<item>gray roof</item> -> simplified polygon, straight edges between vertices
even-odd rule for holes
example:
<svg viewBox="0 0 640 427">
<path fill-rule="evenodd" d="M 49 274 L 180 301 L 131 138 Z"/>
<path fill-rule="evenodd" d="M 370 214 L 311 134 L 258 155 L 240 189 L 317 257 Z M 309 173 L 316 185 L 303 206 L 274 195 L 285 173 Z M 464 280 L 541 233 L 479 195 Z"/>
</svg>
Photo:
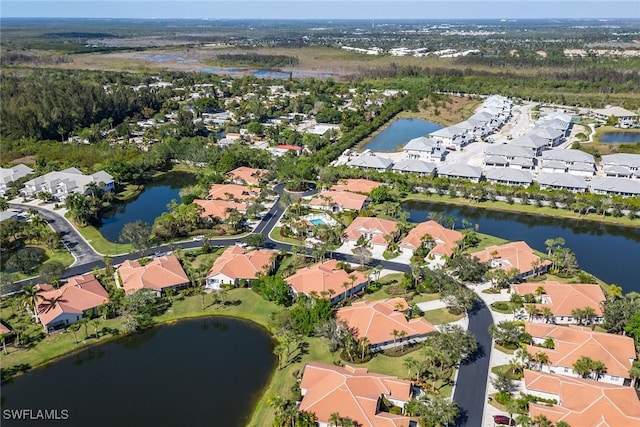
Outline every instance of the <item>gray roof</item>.
<svg viewBox="0 0 640 427">
<path fill-rule="evenodd" d="M 545 138 L 550 140 L 559 138 L 563 136 L 563 132 L 559 131 L 559 130 L 548 127 L 536 127 L 528 134 L 531 134 Z"/>
<path fill-rule="evenodd" d="M 573 164 L 568 165 L 568 170 L 573 171 L 577 171 L 594 172 L 595 170 L 595 166 L 594 164 L 578 162 Z"/>
<path fill-rule="evenodd" d="M 547 168 L 560 169 L 564 170 L 568 167 L 567 166 L 564 162 L 559 161 L 555 161 L 551 160 L 553 161 L 544 161 L 542 164 L 542 168 Z"/>
<path fill-rule="evenodd" d="M 433 137 L 453 138 L 460 135 L 464 134 L 466 131 L 463 129 L 454 125 L 452 126 L 446 127 L 430 133 L 429 135 Z"/>
<path fill-rule="evenodd" d="M 494 155 L 512 157 L 516 157 L 533 158 L 534 156 L 530 149 L 518 145 L 504 144 L 489 145 L 485 151 L 486 155 Z"/>
<path fill-rule="evenodd" d="M 521 170 L 508 168 L 490 168 L 485 171 L 485 176 L 487 180 L 494 180 L 501 181 L 514 182 L 526 184 L 530 184 L 533 182 L 533 178 L 531 172 L 525 170 Z"/>
<path fill-rule="evenodd" d="M 546 127 L 562 131 L 566 131 L 569 127 L 571 123 L 560 119 L 554 118 L 555 119 L 550 119 L 542 120 L 538 122 L 541 127 Z"/>
<path fill-rule="evenodd" d="M 92 175 L 94 182 L 98 183 L 103 182 L 101 183 L 107 184 L 112 183 L 114 180 L 113 176 L 102 170 L 97 172 Z"/>
<path fill-rule="evenodd" d="M 439 142 L 431 138 L 426 137 L 422 136 L 423 137 L 414 138 L 409 141 L 403 148 L 403 150 L 424 151 L 432 152 L 434 148 L 439 147 Z"/>
<path fill-rule="evenodd" d="M 626 166 L 636 168 L 640 168 L 640 154 L 618 153 L 617 154 L 603 155 L 602 158 L 602 165 L 615 165 Z"/>
<path fill-rule="evenodd" d="M 604 166 L 603 167 L 603 171 L 608 174 L 614 174 L 618 175 L 631 176 L 633 173 L 629 168 L 625 166 L 610 165 L 606 165 Z"/>
<path fill-rule="evenodd" d="M 580 150 L 572 149 L 555 149 L 543 152 L 541 156 L 544 164 L 548 161 L 577 162 L 589 163 L 594 164 L 595 162 L 594 157 L 590 154 L 584 152 Z"/>
<path fill-rule="evenodd" d="M 603 191 L 608 193 L 621 194 L 627 194 L 640 195 L 640 181 L 623 178 L 610 178 L 594 177 L 591 181 L 590 187 L 595 191 Z"/>
<path fill-rule="evenodd" d="M 514 139 L 510 143 L 510 145 L 525 147 L 532 149 L 538 149 L 547 145 L 548 144 L 548 140 L 544 138 L 534 134 L 529 133 L 529 134 L 524 135 Z"/>
<path fill-rule="evenodd" d="M 494 155 L 495 156 L 487 156 L 485 159 L 484 163 L 487 164 L 502 164 L 504 165 L 509 164 L 509 160 L 505 159 L 507 157 Z"/>
<path fill-rule="evenodd" d="M 516 165 L 524 167 L 533 167 L 534 165 L 534 158 L 529 158 L 517 157 L 515 158 L 508 163 L 511 165 Z"/>
<path fill-rule="evenodd" d="M 473 124 L 467 120 L 461 122 L 456 124 L 456 126 L 462 129 L 469 130 L 474 130 L 476 127 L 477 126 Z"/>
<path fill-rule="evenodd" d="M 387 169 L 393 164 L 392 160 L 374 155 L 368 154 L 364 154 L 357 157 L 350 159 L 348 163 L 349 166 L 361 167 L 379 169 Z"/>
<path fill-rule="evenodd" d="M 403 159 L 395 163 L 394 163 L 391 169 L 395 171 L 406 172 L 423 173 L 430 174 L 434 172 L 436 167 L 435 164 L 427 162 L 417 159 Z"/>
<path fill-rule="evenodd" d="M 457 177 L 474 178 L 479 179 L 482 175 L 482 169 L 478 167 L 471 166 L 466 164 L 458 163 L 454 163 L 452 164 L 446 164 L 438 167 L 437 172 L 438 175 L 445 176 Z"/>
<path fill-rule="evenodd" d="M 475 125 L 480 124 L 487 123 L 495 119 L 494 115 L 486 111 L 482 111 L 480 112 L 475 114 L 468 119 L 469 122 Z"/>
<path fill-rule="evenodd" d="M 33 173 L 33 170 L 27 166 L 23 164 L 13 165 L 11 168 L 0 168 L 0 182 L 5 183 L 13 182 L 14 181 L 32 173 Z"/>
<path fill-rule="evenodd" d="M 541 185 L 545 185 L 558 187 L 571 188 L 575 188 L 586 189 L 587 185 L 585 179 L 581 177 L 564 173 L 539 173 L 537 179 L 537 180 Z"/>
</svg>

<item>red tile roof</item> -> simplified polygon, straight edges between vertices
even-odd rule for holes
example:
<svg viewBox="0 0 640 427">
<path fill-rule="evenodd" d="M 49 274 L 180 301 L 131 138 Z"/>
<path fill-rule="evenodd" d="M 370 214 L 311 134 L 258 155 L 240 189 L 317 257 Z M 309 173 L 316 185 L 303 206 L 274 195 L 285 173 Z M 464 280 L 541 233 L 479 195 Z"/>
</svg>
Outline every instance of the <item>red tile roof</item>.
<svg viewBox="0 0 640 427">
<path fill-rule="evenodd" d="M 640 402 L 633 387 L 623 387 L 590 380 L 555 375 L 525 370 L 524 379 L 527 391 L 536 391 L 557 396 L 558 404 L 549 407 L 541 404 L 531 403 L 529 407 L 531 418 L 542 414 L 555 424 L 562 420 L 572 426 L 585 427 L 640 427 Z"/>
<path fill-rule="evenodd" d="M 360 211 L 364 206 L 368 197 L 365 195 L 344 191 L 323 191 L 309 201 L 309 205 L 324 207 L 336 205 L 343 209 Z"/>
<path fill-rule="evenodd" d="M 272 265 L 273 261 L 273 256 L 279 253 L 275 250 L 261 249 L 248 252 L 242 247 L 238 246 L 229 246 L 215 261 L 207 275 L 208 278 L 217 274 L 222 274 L 231 279 L 237 280 L 242 279 L 253 279 L 257 278 L 259 274 L 264 273 L 268 267 Z"/>
<path fill-rule="evenodd" d="M 542 304 L 537 304 L 538 307 L 549 307 L 552 313 L 556 316 L 572 316 L 572 311 L 577 308 L 581 308 L 589 307 L 593 308 L 597 316 L 603 316 L 601 304 L 605 299 L 604 293 L 599 285 L 591 284 L 568 284 L 556 282 L 541 282 L 537 283 L 525 283 L 512 285 L 512 288 L 516 294 L 523 296 L 527 294 L 535 294 L 537 289 L 541 286 L 546 292 L 539 297 L 542 299 Z"/>
<path fill-rule="evenodd" d="M 463 234 L 457 231 L 446 228 L 434 221 L 429 221 L 420 223 L 408 233 L 408 235 L 401 241 L 400 246 L 404 248 L 415 250 L 420 246 L 425 235 L 429 235 L 435 240 L 435 245 L 429 253 L 441 256 L 452 256 L 454 251 L 458 246 L 457 242 L 463 239 Z"/>
<path fill-rule="evenodd" d="M 363 233 L 372 234 L 371 243 L 381 245 L 387 245 L 384 236 L 398 233 L 398 228 L 396 222 L 389 220 L 372 217 L 357 217 L 347 228 L 344 233 L 348 241 L 356 241 L 361 237 Z"/>
<path fill-rule="evenodd" d="M 212 200 L 196 199 L 192 201 L 202 207 L 202 210 L 200 216 L 204 218 L 218 218 L 222 220 L 226 220 L 229 214 L 229 210 L 236 209 L 241 213 L 245 213 L 248 207 L 246 203 L 241 203 L 225 200 Z"/>
<path fill-rule="evenodd" d="M 86 311 L 97 307 L 109 301 L 107 292 L 98 281 L 93 274 L 86 274 L 70 278 L 66 284 L 57 289 L 49 285 L 38 285 L 40 291 L 38 295 L 37 311 L 41 322 L 44 326 L 48 325 L 61 315 L 67 313 L 82 315 Z"/>
<path fill-rule="evenodd" d="M 174 254 L 155 258 L 147 264 L 143 266 L 136 260 L 128 260 L 124 262 L 117 268 L 124 288 L 126 293 L 131 293 L 144 288 L 156 291 L 161 291 L 166 288 L 183 285 L 190 283 L 189 279 L 176 256 Z"/>
<path fill-rule="evenodd" d="M 213 184 L 210 188 L 207 199 L 234 200 L 251 200 L 257 198 L 260 194 L 260 189 L 255 187 L 250 187 L 237 184 Z"/>
<path fill-rule="evenodd" d="M 336 313 L 336 318 L 343 321 L 356 330 L 358 339 L 363 336 L 368 338 L 369 342 L 374 345 L 395 340 L 392 331 L 406 332 L 404 339 L 421 336 L 438 330 L 423 318 L 406 319 L 404 313 L 409 307 L 406 301 L 402 298 L 393 298 L 376 301 L 363 301 L 357 302 L 347 307 L 340 308 Z"/>
<path fill-rule="evenodd" d="M 349 273 L 345 270 L 338 267 L 338 261 L 334 260 L 329 260 L 324 262 L 300 269 L 294 274 L 286 279 L 287 283 L 294 289 L 296 293 L 300 293 L 308 295 L 315 291 L 319 297 L 323 297 L 322 292 L 328 292 L 325 298 L 332 298 L 345 292 L 344 283 L 348 284 L 348 291 L 369 280 L 364 273 L 357 271 Z M 349 276 L 351 275 L 355 276 L 353 283 Z M 329 291 L 334 290 L 333 295 Z"/>
<path fill-rule="evenodd" d="M 378 402 L 381 397 L 385 396 L 390 399 L 406 402 L 411 399 L 411 383 L 396 377 L 368 372 L 366 368 L 341 367 L 314 362 L 306 364 L 300 386 L 305 393 L 300 404 L 300 410 L 315 413 L 318 421 L 327 424 L 332 413 L 338 413 L 343 417 L 348 417 L 357 422 L 357 426 L 370 427 L 409 427 L 410 418 L 402 415 L 395 415 L 378 411 Z"/>
<path fill-rule="evenodd" d="M 517 241 L 495 246 L 489 246 L 483 250 L 470 254 L 477 258 L 482 262 L 489 262 L 492 268 L 500 268 L 504 270 L 508 270 L 515 268 L 522 273 L 528 273 L 536 269 L 536 263 L 540 263 L 537 268 L 551 264 L 550 260 L 543 260 L 538 256 L 534 252 L 524 241 Z"/>
<path fill-rule="evenodd" d="M 245 183 L 251 185 L 260 185 L 260 178 L 265 175 L 269 171 L 262 169 L 256 169 L 243 166 L 235 169 L 227 173 L 230 180 L 240 183 L 244 182 Z"/>
<path fill-rule="evenodd" d="M 370 180 L 364 179 L 345 179 L 340 181 L 331 187 L 331 190 L 336 191 L 347 191 L 365 194 L 369 194 L 373 190 L 378 187 L 382 186 L 382 183 Z"/>
</svg>

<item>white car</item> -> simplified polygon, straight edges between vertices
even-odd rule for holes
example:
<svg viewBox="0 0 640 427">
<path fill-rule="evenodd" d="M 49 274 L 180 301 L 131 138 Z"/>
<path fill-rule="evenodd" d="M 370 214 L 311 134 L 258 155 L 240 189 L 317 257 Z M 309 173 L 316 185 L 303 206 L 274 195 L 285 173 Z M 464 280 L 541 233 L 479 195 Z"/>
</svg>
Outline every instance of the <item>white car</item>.
<svg viewBox="0 0 640 427">
<path fill-rule="evenodd" d="M 202 235 L 198 235 L 193 238 L 193 241 L 202 241 L 206 239 L 206 236 Z"/>
</svg>

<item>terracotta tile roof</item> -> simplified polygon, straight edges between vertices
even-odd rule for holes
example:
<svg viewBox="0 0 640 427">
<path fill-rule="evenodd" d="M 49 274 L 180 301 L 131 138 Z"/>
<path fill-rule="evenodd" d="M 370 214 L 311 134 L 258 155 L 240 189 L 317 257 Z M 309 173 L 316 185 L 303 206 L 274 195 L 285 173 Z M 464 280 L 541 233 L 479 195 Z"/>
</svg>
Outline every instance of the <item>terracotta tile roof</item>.
<svg viewBox="0 0 640 427">
<path fill-rule="evenodd" d="M 250 185 L 260 185 L 260 177 L 266 174 L 269 171 L 262 169 L 258 169 L 241 166 L 227 173 L 228 176 L 231 181 L 235 181 L 241 183 L 243 182 Z"/>
<path fill-rule="evenodd" d="M 279 145 L 275 148 L 282 150 L 291 150 L 299 153 L 302 149 L 302 147 L 293 145 L 285 144 L 283 145 Z"/>
<path fill-rule="evenodd" d="M 556 282 L 540 282 L 538 283 L 525 283 L 512 285 L 512 288 L 516 294 L 523 296 L 527 294 L 535 294 L 536 290 L 540 287 L 544 288 L 545 294 L 541 295 L 542 304 L 536 304 L 540 307 L 549 307 L 552 313 L 556 316 L 571 316 L 571 312 L 577 308 L 592 307 L 598 317 L 603 315 L 601 305 L 605 298 L 602 288 L 598 285 L 590 284 L 567 284 Z"/>
<path fill-rule="evenodd" d="M 457 242 L 463 238 L 463 234 L 457 231 L 446 228 L 434 221 L 429 221 L 420 223 L 408 233 L 408 235 L 401 241 L 400 246 L 409 249 L 416 250 L 421 244 L 424 236 L 428 234 L 435 240 L 436 244 L 430 252 L 435 255 L 444 256 L 451 256 L 458 245 Z"/>
<path fill-rule="evenodd" d="M 324 207 L 334 205 L 336 205 L 343 209 L 355 210 L 360 211 L 364 206 L 368 197 L 365 195 L 344 191 L 323 191 L 310 200 L 309 204 L 313 206 L 319 206 Z"/>
<path fill-rule="evenodd" d="M 264 273 L 266 268 L 272 264 L 273 260 L 272 256 L 279 251 L 264 249 L 256 250 L 248 252 L 242 247 L 238 246 L 229 246 L 215 261 L 207 275 L 209 277 L 219 274 L 222 274 L 232 279 L 255 279 L 260 273 Z"/>
<path fill-rule="evenodd" d="M 571 326 L 567 327 L 547 324 L 537 324 L 527 323 L 524 328 L 532 337 L 543 339 L 550 337 L 554 340 L 554 349 L 548 349 L 529 345 L 527 349 L 532 355 L 541 352 L 547 353 L 551 366 L 571 367 L 581 356 L 587 356 L 592 359 L 601 361 L 606 365 L 608 374 L 628 379 L 628 373 L 636 356 L 634 340 L 626 336 L 593 331 L 588 328 Z"/>
<path fill-rule="evenodd" d="M 249 200 L 254 199 L 260 195 L 260 188 L 246 186 L 237 184 L 213 184 L 210 188 L 207 199 L 234 200 Z"/>
<path fill-rule="evenodd" d="M 52 322 L 58 317 L 64 313 L 81 314 L 85 311 L 99 306 L 109 301 L 107 292 L 98 281 L 93 274 L 84 274 L 86 275 L 77 276 L 70 278 L 66 284 L 57 289 L 49 285 L 37 285 L 40 290 L 37 305 L 38 315 L 43 325 L 46 326 Z"/>
<path fill-rule="evenodd" d="M 557 396 L 558 404 L 551 407 L 539 404 L 531 403 L 529 407 L 532 418 L 538 415 L 544 415 L 554 423 L 562 420 L 572 426 L 587 427 L 640 427 L 640 402 L 633 387 L 625 387 L 589 380 L 555 375 L 525 370 L 524 378 L 526 390 L 551 394 Z"/>
<path fill-rule="evenodd" d="M 5 325 L 5 324 L 0 321 L 0 336 L 3 335 L 7 334 L 11 332 L 10 328 Z"/>
<path fill-rule="evenodd" d="M 144 288 L 156 291 L 161 291 L 166 288 L 190 283 L 190 281 L 176 256 L 174 254 L 155 258 L 147 264 L 143 266 L 136 260 L 128 260 L 122 263 L 118 268 L 123 287 L 126 293 L 131 293 Z"/>
<path fill-rule="evenodd" d="M 366 179 L 345 179 L 340 181 L 331 187 L 331 190 L 336 191 L 347 191 L 365 194 L 369 194 L 373 190 L 378 187 L 382 186 L 382 183 Z"/>
<path fill-rule="evenodd" d="M 366 336 L 371 344 L 379 344 L 394 340 L 392 331 L 406 332 L 405 340 L 417 336 L 422 336 L 437 330 L 434 326 L 430 324 L 423 318 L 418 318 L 407 320 L 403 312 L 409 308 L 407 302 L 402 298 L 393 298 L 377 301 L 365 301 L 357 302 L 347 307 L 340 308 L 336 313 L 337 319 L 345 321 L 350 327 L 357 329 L 357 338 Z"/>
<path fill-rule="evenodd" d="M 543 260 L 538 256 L 534 252 L 524 241 L 517 241 L 495 246 L 489 246 L 483 250 L 470 254 L 477 258 L 482 262 L 489 262 L 492 268 L 500 268 L 504 270 L 509 270 L 516 267 L 521 273 L 525 273 L 535 270 L 535 262 L 541 262 L 540 266 L 551 265 L 551 261 Z"/>
<path fill-rule="evenodd" d="M 390 234 L 395 234 L 399 231 L 396 222 L 389 220 L 372 217 L 357 217 L 346 229 L 344 233 L 348 241 L 357 241 L 363 233 L 372 234 L 371 244 L 387 245 L 386 241 L 384 240 L 384 236 Z"/>
<path fill-rule="evenodd" d="M 299 270 L 294 274 L 285 280 L 298 294 L 311 294 L 314 290 L 320 298 L 323 291 L 329 292 L 330 290 L 334 291 L 333 296 L 337 296 L 345 292 L 344 283 L 348 283 L 348 291 L 369 280 L 363 272 L 355 271 L 349 273 L 345 270 L 338 267 L 338 261 L 334 260 L 329 260 L 322 263 L 316 264 Z M 350 275 L 356 276 L 352 286 Z M 327 298 L 332 298 L 331 294 L 324 296 Z"/>
<path fill-rule="evenodd" d="M 200 216 L 204 218 L 219 218 L 225 221 L 228 217 L 228 210 L 235 209 L 242 213 L 246 213 L 247 207 L 248 204 L 225 200 L 210 200 L 196 199 L 192 201 L 203 208 Z"/>
<path fill-rule="evenodd" d="M 357 425 L 365 427 L 409 427 L 410 418 L 402 415 L 395 415 L 377 411 L 379 399 L 384 395 L 388 398 L 405 402 L 409 401 L 411 397 L 411 383 L 396 377 L 368 372 L 366 368 L 341 367 L 319 363 L 313 362 L 306 364 L 300 386 L 305 392 L 300 405 L 300 410 L 314 412 L 319 423 L 328 423 L 331 414 L 337 412 L 343 417 L 348 417 L 357 422 Z"/>
</svg>

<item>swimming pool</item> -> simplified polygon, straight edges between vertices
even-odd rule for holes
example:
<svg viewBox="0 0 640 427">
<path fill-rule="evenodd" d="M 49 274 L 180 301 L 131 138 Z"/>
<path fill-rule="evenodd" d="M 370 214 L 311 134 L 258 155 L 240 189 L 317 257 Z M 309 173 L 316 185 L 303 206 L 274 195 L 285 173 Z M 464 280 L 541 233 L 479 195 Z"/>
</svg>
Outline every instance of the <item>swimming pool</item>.
<svg viewBox="0 0 640 427">
<path fill-rule="evenodd" d="M 321 225 L 325 225 L 325 223 L 322 219 L 318 218 L 316 219 L 311 219 L 309 222 L 315 226 Z"/>
</svg>

